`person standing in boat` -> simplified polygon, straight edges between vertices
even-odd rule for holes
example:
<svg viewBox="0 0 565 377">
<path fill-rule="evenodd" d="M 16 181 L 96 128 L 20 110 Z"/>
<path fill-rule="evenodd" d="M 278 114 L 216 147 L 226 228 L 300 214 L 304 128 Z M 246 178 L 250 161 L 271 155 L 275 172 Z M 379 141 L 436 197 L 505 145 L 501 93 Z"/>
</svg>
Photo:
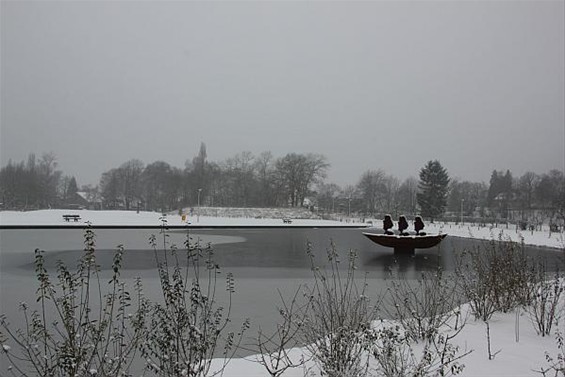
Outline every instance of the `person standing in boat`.
<svg viewBox="0 0 565 377">
<path fill-rule="evenodd" d="M 384 232 L 386 235 L 392 235 L 395 233 L 390 229 L 392 229 L 394 225 L 392 219 L 390 215 L 385 215 L 383 222 L 383 226 Z"/>
<path fill-rule="evenodd" d="M 408 235 L 408 233 L 404 231 L 407 229 L 408 229 L 409 225 L 404 215 L 402 215 L 399 217 L 398 224 L 398 228 L 401 236 L 402 235 Z"/>
<path fill-rule="evenodd" d="M 422 229 L 423 231 L 424 225 L 422 218 L 420 216 L 416 216 L 414 222 L 414 227 L 417 235 L 423 235 L 427 234 L 425 232 L 421 232 Z"/>
</svg>

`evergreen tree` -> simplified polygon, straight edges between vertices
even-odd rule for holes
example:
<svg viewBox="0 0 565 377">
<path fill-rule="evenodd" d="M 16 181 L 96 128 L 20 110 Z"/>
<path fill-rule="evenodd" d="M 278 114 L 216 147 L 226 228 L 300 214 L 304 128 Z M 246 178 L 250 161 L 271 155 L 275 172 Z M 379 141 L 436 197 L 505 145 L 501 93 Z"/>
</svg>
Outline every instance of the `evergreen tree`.
<svg viewBox="0 0 565 377">
<path fill-rule="evenodd" d="M 420 207 L 422 216 L 429 218 L 433 221 L 436 218 L 442 215 L 447 204 L 448 185 L 450 180 L 447 171 L 442 166 L 439 161 L 435 160 L 427 163 L 425 167 L 422 168 L 419 175 L 420 179 L 419 184 L 419 192 L 417 195 L 417 200 Z"/>
<path fill-rule="evenodd" d="M 76 180 L 74 176 L 73 175 L 70 179 L 67 190 L 67 195 L 70 196 L 76 194 L 79 190 L 78 191 L 78 186 Z"/>
<path fill-rule="evenodd" d="M 513 197 L 513 176 L 509 169 L 506 172 L 494 170 L 491 176 L 487 200 L 487 205 L 494 213 L 499 215 L 503 218 L 507 218 L 509 205 Z"/>
<path fill-rule="evenodd" d="M 493 170 L 490 180 L 489 185 L 488 195 L 487 199 L 487 203 L 489 207 L 493 205 L 495 197 L 500 193 L 502 192 L 501 181 L 502 175 L 501 173 L 499 177 L 499 173 L 495 170 Z"/>
</svg>

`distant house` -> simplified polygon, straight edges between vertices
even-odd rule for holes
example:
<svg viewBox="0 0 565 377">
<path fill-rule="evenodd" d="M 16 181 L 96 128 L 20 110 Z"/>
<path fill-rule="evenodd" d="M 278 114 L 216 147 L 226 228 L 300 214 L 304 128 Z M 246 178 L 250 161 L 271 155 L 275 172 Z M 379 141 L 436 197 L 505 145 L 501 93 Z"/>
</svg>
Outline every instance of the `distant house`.
<svg viewBox="0 0 565 377">
<path fill-rule="evenodd" d="M 68 205 L 77 209 L 85 209 L 98 210 L 102 209 L 102 200 L 98 195 L 87 192 L 81 192 L 79 191 L 72 195 L 67 201 Z"/>
</svg>

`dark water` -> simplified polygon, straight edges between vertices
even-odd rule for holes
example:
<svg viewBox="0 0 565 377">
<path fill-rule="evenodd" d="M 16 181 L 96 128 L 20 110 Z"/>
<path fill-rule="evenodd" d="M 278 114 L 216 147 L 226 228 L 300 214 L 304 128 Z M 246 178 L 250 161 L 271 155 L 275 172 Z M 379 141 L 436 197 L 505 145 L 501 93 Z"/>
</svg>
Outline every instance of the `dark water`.
<svg viewBox="0 0 565 377">
<path fill-rule="evenodd" d="M 265 277 L 265 270 L 269 271 L 268 278 L 276 269 L 276 276 L 281 278 L 308 275 L 311 262 L 306 253 L 307 243 L 311 244 L 317 267 L 326 264 L 326 253 L 333 243 L 345 269 L 350 249 L 357 254 L 357 265 L 360 270 L 369 272 L 373 278 L 383 278 L 391 270 L 411 275 L 439 267 L 448 271 L 454 270 L 457 258 L 465 250 L 481 247 L 486 242 L 448 236 L 439 246 L 429 249 L 418 249 L 414 255 L 395 255 L 391 249 L 375 244 L 361 234 L 368 229 L 223 229 L 219 230 L 199 230 L 189 234 L 193 243 L 201 238 L 203 244 L 211 242 L 216 263 L 226 270 L 245 269 L 246 277 Z M 72 267 L 83 252 L 82 231 L 74 230 L 2 230 L 0 234 L 0 272 L 28 271 L 33 269 L 33 250 L 37 248 L 44 249 L 47 268 L 55 268 L 58 259 Z M 116 245 L 123 244 L 126 250 L 123 263 L 123 270 L 155 270 L 155 254 L 148 241 L 150 235 L 156 232 L 158 253 L 162 253 L 164 239 L 157 231 L 143 230 L 97 230 L 96 234 L 97 250 L 97 260 L 103 269 L 110 269 Z M 550 270 L 561 264 L 560 253 L 552 249 L 537 247 L 526 247 L 525 252 L 530 256 L 544 261 Z M 168 246 L 175 244 L 182 250 L 186 235 L 183 231 L 170 231 L 166 237 Z"/>
</svg>

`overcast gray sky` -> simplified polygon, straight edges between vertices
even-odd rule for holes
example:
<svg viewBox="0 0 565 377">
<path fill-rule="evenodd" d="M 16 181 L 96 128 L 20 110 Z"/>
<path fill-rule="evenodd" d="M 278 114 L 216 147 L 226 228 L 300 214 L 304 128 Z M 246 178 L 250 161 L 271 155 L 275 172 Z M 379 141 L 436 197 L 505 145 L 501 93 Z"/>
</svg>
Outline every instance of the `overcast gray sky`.
<svg viewBox="0 0 565 377">
<path fill-rule="evenodd" d="M 24 160 L 29 153 L 55 152 L 63 172 L 76 176 L 79 184 L 97 183 L 101 173 L 134 157 L 148 163 L 161 159 L 180 168 L 197 153 L 201 142 L 206 142 L 209 160 L 219 161 L 246 150 L 256 154 L 269 149 L 277 158 L 289 152 L 325 154 L 331 164 L 328 179 L 339 184 L 355 183 L 365 170 L 380 168 L 401 178 L 413 175 L 430 159 L 439 159 L 453 177 L 487 182 L 493 169 L 509 169 L 517 176 L 529 170 L 542 173 L 554 168 L 563 169 L 565 162 L 565 51 L 564 1 L 370 2 L 194 2 L 142 1 L 100 2 L 1 1 L 1 100 L 0 163 Z"/>
</svg>

